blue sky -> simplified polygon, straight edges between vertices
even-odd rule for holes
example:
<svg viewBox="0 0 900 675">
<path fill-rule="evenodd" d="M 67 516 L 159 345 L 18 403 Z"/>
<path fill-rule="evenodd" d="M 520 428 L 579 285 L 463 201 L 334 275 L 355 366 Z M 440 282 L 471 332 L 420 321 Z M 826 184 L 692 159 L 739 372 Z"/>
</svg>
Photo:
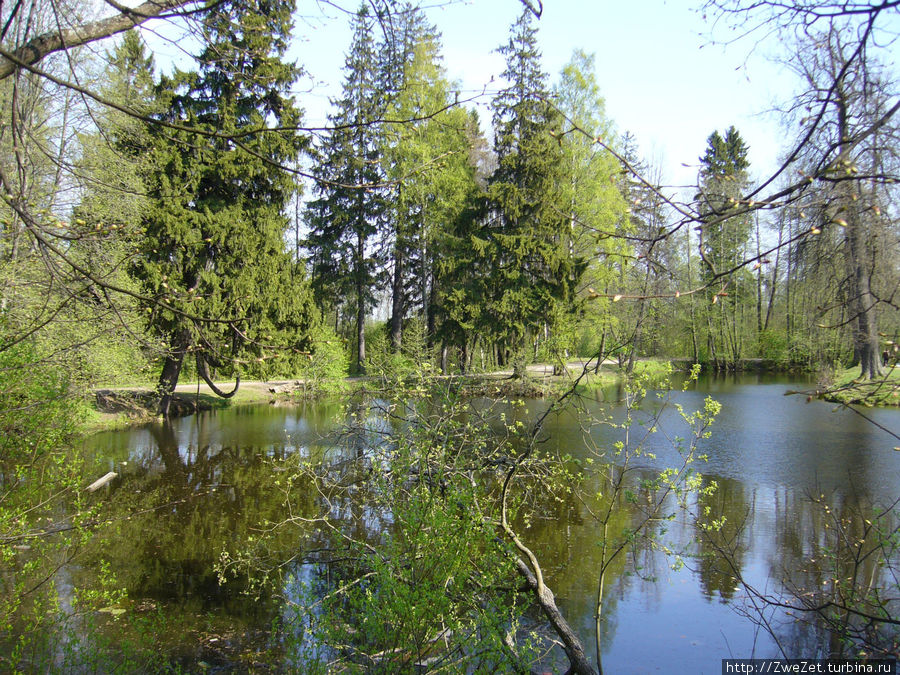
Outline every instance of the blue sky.
<svg viewBox="0 0 900 675">
<path fill-rule="evenodd" d="M 697 10 L 700 2 L 645 0 L 638 2 L 567 0 L 545 0 L 543 16 L 537 24 L 545 69 L 554 80 L 576 47 L 596 54 L 597 80 L 606 101 L 607 113 L 619 130 L 633 132 L 644 155 L 660 164 L 667 184 L 694 184 L 697 161 L 711 132 L 734 124 L 748 141 L 753 174 L 761 175 L 774 169 L 784 134 L 776 116 L 764 114 L 776 103 L 788 97 L 794 85 L 784 68 L 765 58 L 765 47 L 753 51 L 746 42 L 725 47 L 711 44 L 711 36 L 723 42 L 732 36 L 724 32 L 713 32 Z M 443 35 L 445 65 L 451 79 L 459 80 L 465 93 L 495 90 L 504 62 L 495 49 L 507 40 L 509 27 L 523 9 L 519 0 L 474 0 L 470 2 L 437 3 L 426 11 Z M 297 38 L 292 54 L 309 72 L 315 83 L 307 81 L 298 97 L 311 124 L 322 123 L 328 110 L 328 97 L 339 95 L 344 55 L 350 40 L 346 14 L 324 3 L 304 3 L 295 31 Z M 489 95 L 480 99 L 484 120 L 488 120 Z"/>
</svg>

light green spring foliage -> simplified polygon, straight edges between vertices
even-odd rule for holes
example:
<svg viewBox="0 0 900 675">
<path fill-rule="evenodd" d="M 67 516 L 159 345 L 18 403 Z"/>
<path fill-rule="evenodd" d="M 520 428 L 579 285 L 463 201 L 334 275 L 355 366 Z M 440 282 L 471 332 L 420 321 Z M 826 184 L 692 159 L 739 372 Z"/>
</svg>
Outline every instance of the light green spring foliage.
<svg viewBox="0 0 900 675">
<path fill-rule="evenodd" d="M 51 359 L 57 368 L 65 372 L 71 385 L 83 388 L 101 382 L 132 381 L 146 362 L 138 346 L 141 330 L 134 303 L 123 294 L 105 290 L 104 283 L 134 291 L 137 286 L 128 278 L 127 269 L 133 249 L 137 213 L 143 207 L 141 181 L 133 163 L 118 150 L 116 144 L 123 135 L 140 144 L 139 136 L 123 130 L 124 119 L 94 111 L 99 124 L 108 126 L 104 133 L 78 135 L 81 155 L 74 159 L 84 202 L 63 217 L 65 206 L 60 191 L 69 186 L 48 167 L 36 163 L 24 186 L 5 185 L 11 193 L 25 189 L 21 196 L 35 220 L 35 230 L 24 230 L 19 216 L 0 205 L 0 309 L 3 315 L 5 339 L 13 340 L 26 334 L 43 359 Z M 66 139 L 66 160 L 70 159 L 76 135 L 70 128 L 58 128 L 61 119 L 67 119 L 55 106 L 75 104 L 64 94 L 57 103 L 38 95 L 30 122 L 38 125 L 21 151 L 26 162 Z M 126 96 L 118 74 L 119 62 L 103 71 L 103 94 L 119 102 Z M 65 263 L 54 254 L 39 255 L 35 231 L 69 260 Z M 17 95 L 20 106 L 30 86 L 26 77 Z M 4 98 L 8 90 L 0 86 L 0 108 L 12 104 Z M 20 175 L 12 166 L 3 165 L 7 177 Z M 138 108 L 140 97 L 133 88 L 130 101 Z M 132 44 L 135 36 L 129 36 L 122 45 Z M 120 56 L 127 48 L 123 45 L 115 53 Z M 5 135 L 0 133 L 0 147 Z"/>
<path fill-rule="evenodd" d="M 218 565 L 222 582 L 251 577 L 259 594 L 272 587 L 291 596 L 281 629 L 287 659 L 305 672 L 416 672 L 419 664 L 456 671 L 487 673 L 520 669 L 533 659 L 532 637 L 520 629 L 527 598 L 516 592 L 514 559 L 498 537 L 495 525 L 498 470 L 489 467 L 515 448 L 497 442 L 489 423 L 491 417 L 420 374 L 396 389 L 393 402 L 362 400 L 348 406 L 349 423 L 325 457 L 285 459 L 273 487 L 281 491 L 293 517 L 265 524 L 257 541 L 224 553 Z M 311 559 L 336 559 L 316 566 L 304 581 L 273 557 L 280 541 L 294 542 L 285 555 L 298 556 L 296 537 L 301 536 L 300 552 L 310 550 Z M 510 434 L 522 435 L 521 424 Z"/>
<path fill-rule="evenodd" d="M 594 55 L 575 49 L 570 60 L 561 71 L 554 92 L 554 102 L 564 117 L 562 147 L 565 170 L 561 186 L 561 201 L 569 217 L 565 241 L 572 255 L 584 259 L 587 265 L 578 289 L 580 302 L 566 312 L 574 316 L 574 322 L 561 314 L 551 325 L 557 342 L 564 342 L 573 352 L 579 348 L 578 335 L 598 335 L 609 320 L 607 303 L 594 296 L 608 286 L 628 249 L 627 241 L 619 235 L 628 230 L 628 207 L 619 187 L 619 177 L 622 170 L 615 158 L 596 141 L 601 141 L 614 147 L 616 132 L 605 110 L 605 104 L 597 82 Z M 590 353 L 588 345 L 582 345 L 580 353 Z"/>
<path fill-rule="evenodd" d="M 86 408 L 72 399 L 65 371 L 45 360 L 30 341 L 0 351 L 0 671 L 46 672 L 57 667 L 75 669 L 100 658 L 89 639 L 90 627 L 81 620 L 91 612 L 121 599 L 121 592 L 110 575 L 97 590 L 82 593 L 55 582 L 59 568 L 92 539 L 90 524 L 98 517 L 99 507 L 84 490 L 84 462 L 72 443 Z"/>
<path fill-rule="evenodd" d="M 150 135 L 146 124 L 132 115 L 112 108 L 103 107 L 93 113 L 98 129 L 80 136 L 81 155 L 79 165 L 84 192 L 75 217 L 90 219 L 89 229 L 118 230 L 120 234 L 132 238 L 139 233 L 143 217 L 149 205 L 145 181 L 150 161 Z M 154 61 L 136 30 L 125 32 L 122 42 L 107 56 L 108 66 L 103 70 L 101 93 L 105 98 L 144 116 L 159 113 L 160 104 L 154 92 Z"/>
<path fill-rule="evenodd" d="M 425 324 L 420 318 L 413 318 L 405 322 L 402 345 L 400 351 L 395 351 L 390 343 L 389 334 L 390 325 L 379 323 L 369 325 L 367 332 L 367 351 L 369 355 L 369 374 L 380 378 L 382 387 L 390 391 L 395 387 L 404 390 L 403 380 L 428 373 L 433 374 L 433 356 L 429 348 Z"/>
<path fill-rule="evenodd" d="M 469 159 L 469 117 L 464 107 L 452 105 L 451 83 L 447 81 L 441 60 L 439 36 L 419 12 L 408 7 L 403 16 L 405 29 L 389 51 L 393 58 L 400 60 L 398 80 L 389 99 L 388 118 L 402 122 L 387 125 L 383 138 L 382 158 L 393 194 L 389 206 L 390 236 L 393 241 L 393 264 L 402 270 L 399 287 L 394 279 L 394 293 L 400 293 L 407 301 L 398 305 L 402 318 L 417 306 L 425 319 L 433 312 L 431 290 L 438 260 L 446 251 L 444 239 L 446 228 L 460 216 L 474 187 L 474 172 Z"/>
<path fill-rule="evenodd" d="M 101 510 L 85 491 L 84 464 L 74 439 L 88 410 L 81 396 L 85 388 L 100 381 L 132 380 L 145 361 L 128 334 L 135 324 L 134 307 L 66 263 L 37 255 L 31 234 L 18 229 L 17 219 L 4 212 L 0 245 L 0 449 L 0 670 L 36 672 L 104 670 L 103 659 L 92 642 L 91 612 L 122 597 L 111 575 L 97 591 L 83 592 L 58 583 L 59 569 L 92 538 L 90 526 Z M 71 262 L 102 282 L 130 287 L 125 267 L 129 246 L 117 240 L 125 222 L 133 223 L 127 198 L 116 205 L 98 198 L 94 206 L 105 215 L 88 224 L 77 210 L 71 219 L 58 216 L 55 191 L 63 186 L 30 175 L 28 181 L 33 187 L 27 196 L 38 231 L 61 249 Z M 126 167 L 116 176 L 114 154 L 103 154 L 100 142 L 81 137 L 84 147 L 80 165 L 101 182 L 124 176 L 125 183 L 139 193 Z M 25 157 L 38 152 L 54 134 L 72 132 L 45 126 L 23 150 Z M 88 169 L 86 157 L 96 152 Z M 110 213 L 116 213 L 122 218 L 111 221 Z M 1 96 L 0 108 L 10 102 Z"/>
<path fill-rule="evenodd" d="M 561 71 L 559 81 L 554 90 L 556 104 L 565 118 L 563 147 L 568 179 L 563 186 L 563 201 L 569 205 L 570 221 L 570 242 L 574 250 L 591 261 L 587 275 L 592 284 L 602 284 L 612 273 L 611 259 L 627 253 L 627 245 L 622 238 L 614 235 L 620 234 L 627 221 L 628 206 L 617 184 L 622 170 L 614 156 L 596 142 L 600 141 L 615 146 L 615 130 L 605 111 L 605 105 L 596 78 L 594 56 L 576 49 L 570 61 Z"/>
<path fill-rule="evenodd" d="M 350 361 L 344 340 L 340 337 L 328 326 L 320 322 L 310 332 L 310 354 L 299 357 L 299 364 L 295 373 L 304 380 L 304 392 L 313 396 L 337 394 L 346 388 L 346 378 L 348 374 Z"/>
</svg>

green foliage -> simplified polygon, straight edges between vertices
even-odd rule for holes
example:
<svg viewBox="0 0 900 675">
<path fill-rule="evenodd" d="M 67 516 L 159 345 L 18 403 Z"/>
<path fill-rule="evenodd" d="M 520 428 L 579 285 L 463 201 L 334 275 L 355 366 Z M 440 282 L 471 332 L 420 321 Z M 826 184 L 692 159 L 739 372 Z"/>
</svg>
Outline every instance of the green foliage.
<svg viewBox="0 0 900 675">
<path fill-rule="evenodd" d="M 43 361 L 33 343 L 25 341 L 0 351 L 0 466 L 2 470 L 2 484 L 9 489 L 32 467 L 36 467 L 52 453 L 65 445 L 77 428 L 82 409 L 71 400 L 68 380 L 64 371 L 57 368 L 53 362 Z"/>
<path fill-rule="evenodd" d="M 791 365 L 791 359 L 789 346 L 786 335 L 783 331 L 771 330 L 767 330 L 760 333 L 758 341 L 758 353 L 760 358 L 770 361 L 779 369 L 785 369 Z"/>
<path fill-rule="evenodd" d="M 236 0 L 216 7 L 205 16 L 205 43 L 198 73 L 179 72 L 159 85 L 166 105 L 163 121 L 191 127 L 191 132 L 153 125 L 153 173 L 150 182 L 151 208 L 145 217 L 146 230 L 135 270 L 152 302 L 145 303 L 150 326 L 168 342 L 169 353 L 160 384 L 164 394 L 173 389 L 184 354 L 193 353 L 228 376 L 248 363 L 262 363 L 282 350 L 303 349 L 314 313 L 304 277 L 296 273 L 285 250 L 284 236 L 288 223 L 283 211 L 297 187 L 282 166 L 296 159 L 305 142 L 297 129 L 301 115 L 287 93 L 298 71 L 283 60 L 293 7 L 291 0 L 260 4 L 254 0 Z"/>
<path fill-rule="evenodd" d="M 223 554 L 219 567 L 222 581 L 241 577 L 244 572 L 277 588 L 287 587 L 295 601 L 286 613 L 286 647 L 309 673 L 341 668 L 350 672 L 415 672 L 422 667 L 481 672 L 520 670 L 535 657 L 528 637 L 518 634 L 527 604 L 510 581 L 516 573 L 514 556 L 498 538 L 495 524 L 497 473 L 492 467 L 515 448 L 497 442 L 490 425 L 493 418 L 424 378 L 411 378 L 386 409 L 363 399 L 350 405 L 351 421 L 327 456 L 311 461 L 287 459 L 274 487 L 283 491 L 286 507 L 301 518 L 272 523 L 250 547 L 240 547 Z M 304 545 L 322 552 L 310 566 L 314 572 L 303 581 L 270 558 L 278 540 L 292 533 L 303 536 Z M 365 504 L 335 511 L 329 504 Z M 510 434 L 520 438 L 525 428 L 514 424 Z"/>
<path fill-rule="evenodd" d="M 567 208 L 561 191 L 565 181 L 563 150 L 558 139 L 561 122 L 558 113 L 550 106 L 545 74 L 541 70 L 535 29 L 531 24 L 531 13 L 526 9 L 512 28 L 509 42 L 499 49 L 506 59 L 506 69 L 503 74 L 509 85 L 499 92 L 492 103 L 497 167 L 489 182 L 486 209 L 476 248 L 490 270 L 484 300 L 491 323 L 485 328 L 515 351 L 522 351 L 527 333 L 542 327 L 549 310 L 556 304 L 572 303 L 575 289 L 585 269 L 584 259 L 571 254 L 567 238 L 562 236 L 568 225 Z"/>
<path fill-rule="evenodd" d="M 514 653 L 503 641 L 508 632 L 514 633 L 523 607 L 497 589 L 505 587 L 514 573 L 509 557 L 497 553 L 493 530 L 481 517 L 472 487 L 438 470 L 429 474 L 427 482 L 398 490 L 376 478 L 374 489 L 386 489 L 381 507 L 391 509 L 392 524 L 379 543 L 377 556 L 368 555 L 363 547 L 354 549 L 362 564 L 344 567 L 332 582 L 346 589 L 326 597 L 315 630 L 318 639 L 329 645 L 341 645 L 360 671 L 389 673 L 416 672 L 419 664 L 428 663 L 432 668 L 465 660 L 467 672 L 495 672 L 512 668 L 527 661 L 527 655 Z M 398 473 L 417 466 L 404 448 L 394 456 L 390 469 Z M 439 458 L 432 457 L 432 464 L 440 466 Z"/>
<path fill-rule="evenodd" d="M 333 329 L 321 323 L 314 327 L 310 334 L 311 352 L 308 356 L 301 357 L 298 372 L 299 376 L 304 379 L 304 392 L 327 395 L 341 393 L 346 387 L 346 379 L 349 368 L 349 360 L 346 347 L 341 338 L 334 334 Z"/>
<path fill-rule="evenodd" d="M 421 320 L 413 318 L 404 323 L 404 337 L 400 351 L 396 351 L 391 344 L 389 334 L 389 324 L 371 324 L 366 332 L 370 366 L 369 373 L 382 379 L 385 384 L 396 384 L 398 380 L 431 370 L 432 360 L 428 344 L 426 326 Z"/>
<path fill-rule="evenodd" d="M 714 362 L 734 364 L 744 356 L 743 347 L 745 329 L 739 309 L 753 299 L 752 279 L 746 269 L 739 268 L 746 257 L 751 227 L 751 217 L 748 213 L 728 215 L 738 210 L 743 192 L 748 186 L 748 148 L 737 130 L 732 125 L 727 131 L 724 138 L 716 131 L 708 137 L 708 146 L 701 160 L 699 204 L 698 209 L 702 219 L 700 249 L 703 261 L 700 275 L 702 280 L 713 284 L 708 291 L 704 307 L 707 348 Z M 716 276 L 731 272 L 726 278 Z"/>
<path fill-rule="evenodd" d="M 435 303 L 440 287 L 437 266 L 448 251 L 445 232 L 467 206 L 475 187 L 474 167 L 470 159 L 470 117 L 464 108 L 455 106 L 441 61 L 439 36 L 434 27 L 428 25 L 422 11 L 407 7 L 401 15 L 402 25 L 398 38 L 383 45 L 383 67 L 394 75 L 389 86 L 387 118 L 406 122 L 387 125 L 382 140 L 381 158 L 389 181 L 387 240 L 391 249 L 391 301 L 390 337 L 393 350 L 399 349 L 405 320 L 413 308 L 420 308 L 422 317 L 432 332 L 436 329 Z"/>
<path fill-rule="evenodd" d="M 101 654 L 91 641 L 90 613 L 121 599 L 121 593 L 109 575 L 96 591 L 79 591 L 54 582 L 59 570 L 91 537 L 89 526 L 97 515 L 97 508 L 83 491 L 84 460 L 72 446 L 86 409 L 70 388 L 65 369 L 59 369 L 52 360 L 46 360 L 30 340 L 0 350 L 0 670 L 39 672 L 58 667 L 76 669 L 99 660 Z"/>
<path fill-rule="evenodd" d="M 555 102 L 565 119 L 563 123 L 566 133 L 562 142 L 565 179 L 562 183 L 561 200 L 569 217 L 568 231 L 564 237 L 573 254 L 588 261 L 583 283 L 582 295 L 588 294 L 587 287 L 603 288 L 612 280 L 616 267 L 629 248 L 625 239 L 615 235 L 631 229 L 628 216 L 629 210 L 626 198 L 634 204 L 635 195 L 623 194 L 619 179 L 622 170 L 617 159 L 607 150 L 597 144 L 596 139 L 612 144 L 615 137 L 615 130 L 605 111 L 605 102 L 596 79 L 594 55 L 575 49 L 569 62 L 564 67 L 554 90 Z M 599 309 L 595 314 L 601 316 Z"/>
<path fill-rule="evenodd" d="M 464 180 L 460 181 L 462 209 L 440 229 L 434 273 L 437 302 L 434 312 L 438 318 L 437 337 L 444 343 L 465 350 L 473 347 L 478 333 L 488 334 L 486 328 L 489 322 L 485 300 L 491 272 L 491 263 L 485 254 L 487 242 L 482 238 L 481 223 L 484 216 L 484 203 L 483 186 L 478 184 L 476 162 L 470 158 Z M 469 148 L 484 147 L 487 143 L 483 136 L 477 114 L 473 111 L 466 120 L 466 137 Z"/>
</svg>

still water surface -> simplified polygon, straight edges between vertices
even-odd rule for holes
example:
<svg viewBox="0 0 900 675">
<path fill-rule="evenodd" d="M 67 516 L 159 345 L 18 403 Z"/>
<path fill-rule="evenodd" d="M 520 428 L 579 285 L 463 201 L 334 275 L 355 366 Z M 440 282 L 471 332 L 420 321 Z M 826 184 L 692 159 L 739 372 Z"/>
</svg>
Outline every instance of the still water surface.
<svg viewBox="0 0 900 675">
<path fill-rule="evenodd" d="M 122 523 L 104 555 L 138 607 L 155 607 L 171 618 L 171 635 L 159 635 L 160 646 L 185 663 L 203 660 L 217 670 L 244 670 L 248 659 L 236 656 L 273 643 L 269 628 L 282 610 L 275 599 L 250 604 L 233 586 L 220 587 L 213 566 L 223 548 L 249 541 L 262 519 L 278 520 L 281 501 L 274 486 L 271 460 L 295 454 L 315 458 L 335 444 L 328 432 L 345 421 L 341 405 L 318 404 L 299 406 L 260 406 L 229 409 L 124 431 L 101 433 L 87 440 L 87 447 L 103 468 L 121 473 L 105 498 L 126 498 L 131 509 L 154 508 L 151 515 Z M 856 413 L 783 393 L 806 386 L 775 375 L 742 375 L 706 379 L 676 398 L 688 410 L 700 407 L 708 394 L 724 406 L 703 449 L 710 459 L 699 469 L 720 486 L 711 502 L 717 514 L 724 515 L 734 546 L 734 560 L 748 584 L 774 593 L 803 566 L 824 522 L 808 495 L 823 495 L 832 509 L 848 509 L 861 501 L 887 505 L 900 497 L 900 456 L 895 439 Z M 712 558 L 691 558 L 676 572 L 664 556 L 644 551 L 639 572 L 626 565 L 615 566 L 606 582 L 603 666 L 609 672 L 721 672 L 720 659 L 780 656 L 775 640 L 745 615 L 757 616 L 741 590 Z M 574 500 L 528 530 L 528 543 L 540 553 L 560 606 L 592 651 L 598 533 L 581 505 Z M 827 656 L 827 638 L 781 613 L 769 610 L 766 614 L 791 657 Z M 550 416 L 546 430 L 552 444 L 575 457 L 586 454 L 584 431 L 572 414 Z M 685 435 L 675 414 L 667 414 L 649 443 L 657 457 L 641 459 L 647 472 L 677 463 L 678 456 L 664 436 Z M 668 541 L 687 546 L 696 538 L 695 525 L 681 517 L 669 526 Z M 865 415 L 890 430 L 900 430 L 899 410 L 864 410 Z M 597 447 L 610 447 L 622 432 L 598 425 L 589 431 Z M 304 546 L 298 538 L 280 542 L 282 551 Z M 529 415 L 544 410 L 546 402 L 528 402 Z M 599 411 L 606 404 L 587 402 Z"/>
</svg>

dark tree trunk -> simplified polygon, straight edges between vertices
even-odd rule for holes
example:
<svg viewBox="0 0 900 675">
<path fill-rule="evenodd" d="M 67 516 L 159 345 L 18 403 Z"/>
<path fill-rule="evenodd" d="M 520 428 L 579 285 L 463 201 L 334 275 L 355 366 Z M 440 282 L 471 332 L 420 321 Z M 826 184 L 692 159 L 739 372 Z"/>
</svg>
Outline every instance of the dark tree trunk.
<svg viewBox="0 0 900 675">
<path fill-rule="evenodd" d="M 601 339 L 597 355 L 597 360 L 594 369 L 594 375 L 598 374 L 603 363 L 606 358 L 607 326 L 606 328 L 605 324 L 601 334 Z"/>
<path fill-rule="evenodd" d="M 778 239 L 774 266 L 772 274 L 771 286 L 769 290 L 769 294 L 763 327 L 764 331 L 768 330 L 773 308 L 777 285 L 783 237 L 784 224 L 782 219 L 779 225 Z"/>
<path fill-rule="evenodd" d="M 158 413 L 164 417 L 169 418 L 171 404 L 179 378 L 186 350 L 189 344 L 189 338 L 186 332 L 180 332 L 172 338 L 170 346 L 164 362 L 162 371 L 158 382 L 157 391 L 159 398 Z"/>
<path fill-rule="evenodd" d="M 201 352 L 198 351 L 196 361 L 198 373 L 213 392 L 216 395 L 222 398 L 232 398 L 237 392 L 240 385 L 240 375 L 235 373 L 235 385 L 232 391 L 228 392 L 219 389 L 213 380 L 208 370 L 207 357 Z M 214 366 L 221 367 L 221 364 L 214 364 Z"/>
<path fill-rule="evenodd" d="M 848 250 L 848 262 L 850 266 L 851 310 L 855 315 L 851 323 L 853 329 L 854 355 L 859 358 L 860 378 L 873 379 L 882 376 L 882 368 L 873 297 L 871 293 L 869 276 L 864 264 L 864 247 L 858 221 L 854 218 L 848 221 L 846 239 Z"/>
<path fill-rule="evenodd" d="M 761 247 L 760 238 L 759 212 L 755 213 L 756 235 L 756 242 L 757 264 L 757 268 L 756 291 L 756 308 L 757 330 L 757 342 L 759 342 L 759 338 L 763 330 L 762 307 L 763 302 L 762 281 Z"/>
<path fill-rule="evenodd" d="M 464 338 L 461 345 L 461 349 L 460 366 L 462 374 L 468 374 L 469 350 L 469 342 L 467 338 Z"/>
<path fill-rule="evenodd" d="M 356 298 L 357 302 L 356 313 L 357 343 L 357 374 L 365 374 L 365 364 L 366 360 L 365 347 L 365 284 L 363 268 L 364 260 L 364 247 L 365 241 L 363 236 L 360 232 L 357 236 L 357 249 L 356 254 L 357 260 L 356 289 Z"/>
<path fill-rule="evenodd" d="M 437 299 L 436 296 L 435 281 L 432 275 L 428 290 L 428 296 L 427 300 L 423 300 L 424 308 L 426 329 L 427 329 L 428 344 L 431 345 L 437 330 L 436 319 L 435 313 L 432 308 L 434 307 Z"/>
<path fill-rule="evenodd" d="M 403 283 L 403 266 L 404 262 L 402 249 L 398 244 L 394 251 L 394 268 L 392 282 L 392 314 L 390 320 L 390 341 L 392 351 L 396 353 L 400 351 L 402 339 L 402 321 L 404 312 Z"/>
</svg>

